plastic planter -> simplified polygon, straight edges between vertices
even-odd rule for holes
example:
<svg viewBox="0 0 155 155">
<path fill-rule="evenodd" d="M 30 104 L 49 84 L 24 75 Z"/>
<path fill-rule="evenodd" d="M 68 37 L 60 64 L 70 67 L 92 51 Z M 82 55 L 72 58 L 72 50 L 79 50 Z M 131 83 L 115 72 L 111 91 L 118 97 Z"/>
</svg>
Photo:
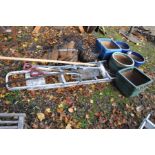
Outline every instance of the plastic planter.
<svg viewBox="0 0 155 155">
<path fill-rule="evenodd" d="M 131 97 L 139 95 L 139 93 L 143 92 L 152 81 L 149 77 L 137 68 L 135 67 L 131 67 L 133 68 L 127 68 L 123 69 L 118 72 L 117 71 L 116 78 L 115 82 L 117 87 L 121 92 L 124 96 L 129 97 Z"/>
<path fill-rule="evenodd" d="M 109 67 L 111 72 L 115 73 L 120 70 L 124 68 L 130 67 L 134 67 L 134 60 L 131 58 L 126 54 L 120 52 L 116 52 L 114 53 L 113 53 L 110 59 L 109 63 Z"/>
<path fill-rule="evenodd" d="M 121 52 L 121 48 L 111 39 L 107 38 L 98 38 L 96 41 L 96 50 L 99 54 L 99 59 L 104 59 L 108 60 L 112 54 L 112 53 L 117 52 Z"/>
</svg>

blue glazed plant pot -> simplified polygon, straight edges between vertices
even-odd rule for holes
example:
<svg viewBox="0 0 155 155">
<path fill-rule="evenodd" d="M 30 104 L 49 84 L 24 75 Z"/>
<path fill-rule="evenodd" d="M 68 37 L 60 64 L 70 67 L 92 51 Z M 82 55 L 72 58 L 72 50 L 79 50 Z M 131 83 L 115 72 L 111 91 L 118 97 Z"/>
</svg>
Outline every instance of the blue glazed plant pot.
<svg viewBox="0 0 155 155">
<path fill-rule="evenodd" d="M 134 51 L 131 51 L 127 52 L 127 55 L 133 59 L 135 63 L 135 65 L 133 66 L 138 67 L 145 63 L 145 61 L 144 57 L 140 54 Z"/>
<path fill-rule="evenodd" d="M 109 38 L 98 38 L 96 41 L 96 50 L 99 54 L 99 59 L 102 59 L 109 60 L 109 59 L 114 52 L 121 52 L 121 48 L 115 43 L 116 42 Z"/>
<path fill-rule="evenodd" d="M 116 44 L 121 48 L 123 53 L 127 53 L 126 52 L 130 51 L 130 48 L 128 44 L 124 42 L 120 41 L 116 41 Z"/>
</svg>

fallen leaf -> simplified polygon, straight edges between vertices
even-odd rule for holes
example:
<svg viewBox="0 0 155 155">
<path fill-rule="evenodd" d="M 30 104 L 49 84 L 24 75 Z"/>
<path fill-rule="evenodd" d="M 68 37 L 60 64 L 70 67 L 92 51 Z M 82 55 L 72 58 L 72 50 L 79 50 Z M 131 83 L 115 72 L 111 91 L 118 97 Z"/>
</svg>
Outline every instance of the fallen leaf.
<svg viewBox="0 0 155 155">
<path fill-rule="evenodd" d="M 89 93 L 93 93 L 93 91 L 91 90 L 89 90 Z"/>
<path fill-rule="evenodd" d="M 69 122 L 66 127 L 66 129 L 72 129 L 71 124 Z"/>
<path fill-rule="evenodd" d="M 127 104 L 125 105 L 128 110 L 129 108 L 131 107 Z"/>
<path fill-rule="evenodd" d="M 74 111 L 73 107 L 71 107 L 67 110 L 71 113 L 75 112 Z"/>
<path fill-rule="evenodd" d="M 90 102 L 92 104 L 95 102 L 91 99 Z"/>
<path fill-rule="evenodd" d="M 119 126 L 120 125 L 122 125 L 122 122 L 120 121 L 117 122 Z M 116 126 L 117 126 L 117 125 L 116 125 Z"/>
<path fill-rule="evenodd" d="M 69 119 L 66 115 L 64 119 L 64 120 L 66 124 L 69 122 Z"/>
<path fill-rule="evenodd" d="M 23 48 L 27 47 L 27 44 L 23 44 L 22 46 Z"/>
<path fill-rule="evenodd" d="M 117 105 L 116 102 L 113 102 L 112 105 L 114 107 L 118 106 Z"/>
<path fill-rule="evenodd" d="M 145 108 L 141 105 L 136 107 L 137 112 L 140 112 Z"/>
<path fill-rule="evenodd" d="M 99 118 L 101 115 L 101 114 L 102 113 L 98 112 L 94 114 L 96 115 L 95 116 Z"/>
<path fill-rule="evenodd" d="M 51 109 L 50 108 L 46 108 L 45 111 L 47 113 L 51 113 Z"/>
<path fill-rule="evenodd" d="M 142 67 L 138 68 L 143 72 L 144 72 L 144 68 Z"/>
<path fill-rule="evenodd" d="M 76 126 L 76 128 L 80 128 L 81 126 L 81 122 L 78 122 Z"/>
<path fill-rule="evenodd" d="M 63 111 L 63 108 L 57 108 L 57 112 L 60 113 L 64 112 Z"/>
<path fill-rule="evenodd" d="M 42 113 L 37 113 L 37 118 L 41 121 L 45 119 L 45 115 Z"/>
<path fill-rule="evenodd" d="M 112 112 L 113 114 L 117 111 L 116 108 L 113 108 Z"/>
<path fill-rule="evenodd" d="M 32 128 L 35 129 L 39 128 L 38 127 L 38 125 L 36 124 L 32 124 Z"/>
<path fill-rule="evenodd" d="M 48 96 L 51 101 L 54 97 L 53 95 L 49 95 L 51 96 Z"/>
<path fill-rule="evenodd" d="M 94 89 L 95 89 L 95 85 L 91 85 L 91 88 Z"/>
<path fill-rule="evenodd" d="M 133 113 L 129 114 L 133 117 L 135 116 Z"/>
<path fill-rule="evenodd" d="M 72 105 L 73 103 L 70 97 L 66 97 L 66 102 L 68 105 Z"/>
<path fill-rule="evenodd" d="M 78 89 L 82 92 L 83 89 L 81 88 Z"/>
<path fill-rule="evenodd" d="M 64 106 L 64 103 L 63 102 L 59 104 L 58 107 L 58 108 L 62 108 L 63 110 Z"/>
<path fill-rule="evenodd" d="M 4 98 L 6 96 L 4 94 L 0 94 L 0 98 Z"/>
<path fill-rule="evenodd" d="M 62 93 L 63 91 L 63 89 L 59 88 L 56 90 L 56 93 Z"/>
<path fill-rule="evenodd" d="M 124 117 L 122 121 L 123 124 L 127 123 L 127 121 Z"/>
<path fill-rule="evenodd" d="M 77 110 L 75 106 L 74 109 L 75 112 Z"/>
<path fill-rule="evenodd" d="M 6 105 L 10 104 L 10 101 L 5 101 L 5 104 L 8 104 Z"/>
<path fill-rule="evenodd" d="M 111 103 L 114 102 L 114 98 L 111 98 L 110 101 Z"/>
<path fill-rule="evenodd" d="M 122 97 L 122 95 L 120 94 L 117 96 Z"/>
<path fill-rule="evenodd" d="M 103 93 L 101 91 L 99 95 L 101 95 L 102 97 Z"/>
<path fill-rule="evenodd" d="M 89 119 L 90 118 L 88 114 L 86 114 L 85 118 L 86 116 L 86 119 Z"/>
<path fill-rule="evenodd" d="M 37 42 L 38 40 L 38 38 L 34 38 L 34 41 Z"/>
<path fill-rule="evenodd" d="M 35 47 L 38 49 L 42 49 L 42 46 L 38 45 Z"/>
</svg>

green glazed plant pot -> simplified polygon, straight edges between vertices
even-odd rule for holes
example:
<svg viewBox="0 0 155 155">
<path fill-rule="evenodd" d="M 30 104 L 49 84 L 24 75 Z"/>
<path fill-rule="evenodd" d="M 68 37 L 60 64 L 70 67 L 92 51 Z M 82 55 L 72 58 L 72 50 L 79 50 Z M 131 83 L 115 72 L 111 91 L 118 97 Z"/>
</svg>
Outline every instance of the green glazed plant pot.
<svg viewBox="0 0 155 155">
<path fill-rule="evenodd" d="M 109 61 L 109 67 L 111 72 L 116 73 L 120 70 L 124 68 L 133 67 L 134 67 L 134 60 L 126 54 L 120 52 L 116 52 L 114 53 L 113 53 Z"/>
</svg>

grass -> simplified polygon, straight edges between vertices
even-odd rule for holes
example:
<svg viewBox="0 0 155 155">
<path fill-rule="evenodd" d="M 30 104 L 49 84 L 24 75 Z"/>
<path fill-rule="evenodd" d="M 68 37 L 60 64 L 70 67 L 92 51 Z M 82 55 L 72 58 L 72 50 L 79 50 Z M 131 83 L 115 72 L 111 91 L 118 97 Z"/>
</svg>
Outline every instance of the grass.
<svg viewBox="0 0 155 155">
<path fill-rule="evenodd" d="M 12 91 L 10 92 L 5 95 L 5 99 L 9 101 L 10 103 L 14 103 L 15 101 L 19 99 L 19 91 Z"/>
<path fill-rule="evenodd" d="M 124 116 L 126 115 L 125 109 L 126 104 L 128 104 L 134 106 L 140 104 L 135 96 L 135 98 L 133 98 L 119 97 L 121 96 L 119 91 L 111 84 L 104 84 L 106 85 L 104 89 L 98 91 L 94 91 L 91 98 L 92 98 L 93 102 L 91 111 L 89 113 L 90 121 L 93 125 L 94 124 L 96 119 L 95 116 L 95 112 L 101 111 L 105 114 L 107 118 L 110 118 L 112 110 L 111 112 L 111 110 L 113 107 L 111 101 L 112 101 L 117 104 L 117 108 L 121 111 Z M 128 42 L 129 45 L 132 50 L 138 52 L 144 56 L 146 60 L 146 63 L 141 67 L 144 71 L 145 72 L 149 74 L 151 73 L 155 73 L 155 53 L 154 55 L 155 45 L 149 42 L 143 43 L 142 43 L 139 45 L 133 44 L 135 43 Z M 115 40 L 122 40 L 122 36 L 118 33 L 118 29 L 117 28 L 107 27 L 106 30 L 107 30 L 107 34 L 105 35 L 100 34 L 96 34 L 97 37 L 112 38 Z M 87 128 L 88 126 L 85 119 L 81 119 L 81 127 L 83 128 Z M 155 92 L 155 85 L 153 84 L 148 90 L 149 93 L 154 94 Z M 83 96 L 79 96 L 79 102 L 85 102 L 89 99 L 87 97 Z M 128 116 L 130 115 L 128 114 L 127 114 Z"/>
</svg>

